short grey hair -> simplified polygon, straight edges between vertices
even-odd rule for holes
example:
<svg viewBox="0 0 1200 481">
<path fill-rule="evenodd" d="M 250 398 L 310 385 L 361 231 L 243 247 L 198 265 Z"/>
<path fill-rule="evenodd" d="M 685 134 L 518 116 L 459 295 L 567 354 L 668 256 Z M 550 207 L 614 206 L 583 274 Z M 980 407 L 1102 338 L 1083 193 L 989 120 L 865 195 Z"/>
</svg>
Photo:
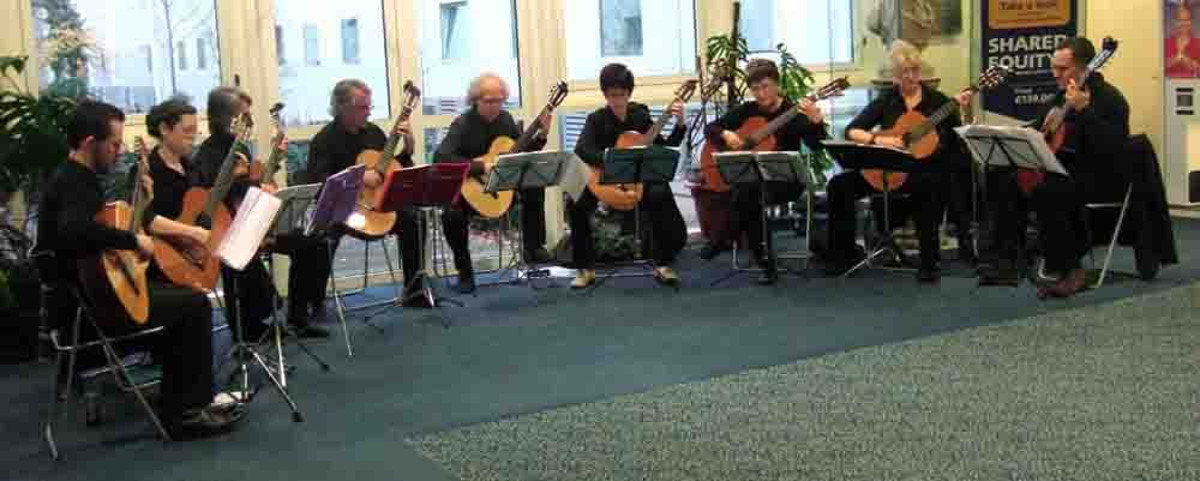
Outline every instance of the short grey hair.
<svg viewBox="0 0 1200 481">
<path fill-rule="evenodd" d="M 343 79 L 335 84 L 330 99 L 330 107 L 329 112 L 331 116 L 337 117 L 341 112 L 349 103 L 351 99 L 351 94 L 356 90 L 360 90 L 367 95 L 371 95 L 371 90 L 364 81 L 356 79 Z"/>
<path fill-rule="evenodd" d="M 466 99 L 467 104 L 473 106 L 482 98 L 482 88 L 485 82 L 490 80 L 494 80 L 498 82 L 504 94 L 505 98 L 509 97 L 510 91 L 507 83 L 502 77 L 497 74 L 488 72 L 480 75 L 473 80 L 470 84 L 467 92 Z"/>
</svg>

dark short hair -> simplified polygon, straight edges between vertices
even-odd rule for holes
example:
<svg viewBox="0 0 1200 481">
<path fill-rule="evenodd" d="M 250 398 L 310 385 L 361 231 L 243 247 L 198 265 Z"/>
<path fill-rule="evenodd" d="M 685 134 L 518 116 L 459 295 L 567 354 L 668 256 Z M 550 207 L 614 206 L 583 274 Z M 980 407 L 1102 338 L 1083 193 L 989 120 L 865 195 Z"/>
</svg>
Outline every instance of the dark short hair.
<svg viewBox="0 0 1200 481">
<path fill-rule="evenodd" d="M 209 92 L 207 103 L 208 123 L 210 134 L 229 134 L 236 106 L 239 101 L 250 104 L 250 96 L 236 87 L 218 87 Z"/>
<path fill-rule="evenodd" d="M 611 63 L 602 68 L 599 79 L 600 85 L 602 92 L 606 91 L 613 88 L 621 88 L 632 92 L 635 85 L 634 75 L 625 65 L 618 63 Z"/>
<path fill-rule="evenodd" d="M 99 141 L 106 141 L 113 133 L 110 123 L 114 121 L 125 122 L 125 116 L 123 112 L 113 105 L 102 102 L 89 100 L 81 103 L 76 107 L 67 129 L 67 135 L 68 145 L 73 149 L 78 149 L 86 138 L 92 137 Z"/>
<path fill-rule="evenodd" d="M 1067 49 L 1071 51 L 1074 63 L 1079 67 L 1083 67 L 1090 63 L 1096 55 L 1095 45 L 1088 39 L 1080 35 L 1075 37 L 1069 37 L 1059 42 L 1055 50 Z"/>
<path fill-rule="evenodd" d="M 188 115 L 195 115 L 198 111 L 184 98 L 177 97 L 168 100 L 157 105 L 152 108 L 147 115 L 146 123 L 149 135 L 155 138 L 161 139 L 162 134 L 159 125 L 165 122 L 168 128 L 172 128 L 180 122 L 183 116 Z"/>
<path fill-rule="evenodd" d="M 746 66 L 747 84 L 752 85 L 764 79 L 771 79 L 777 83 L 780 81 L 780 73 L 775 63 L 772 60 L 759 58 L 750 60 Z"/>
</svg>

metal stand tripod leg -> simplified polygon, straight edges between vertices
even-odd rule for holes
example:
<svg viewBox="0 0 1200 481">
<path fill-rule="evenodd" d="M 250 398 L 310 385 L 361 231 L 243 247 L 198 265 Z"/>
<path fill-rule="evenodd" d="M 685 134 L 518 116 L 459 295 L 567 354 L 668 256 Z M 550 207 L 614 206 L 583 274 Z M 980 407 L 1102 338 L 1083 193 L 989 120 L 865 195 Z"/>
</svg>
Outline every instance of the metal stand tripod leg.
<svg viewBox="0 0 1200 481">
<path fill-rule="evenodd" d="M 243 392 L 249 393 L 249 377 L 248 358 L 252 358 L 269 380 L 279 395 L 283 398 L 290 408 L 293 422 L 303 422 L 303 416 L 286 388 L 277 377 L 273 374 L 261 355 L 245 342 L 242 332 L 242 322 L 240 309 L 234 309 L 233 315 L 234 327 L 234 343 L 230 353 L 237 358 Z M 236 275 L 229 277 L 232 281 L 231 292 L 238 293 Z M 245 402 L 249 402 L 253 399 L 253 395 L 245 397 Z"/>
<path fill-rule="evenodd" d="M 441 210 L 434 207 L 420 207 L 420 214 L 425 227 L 420 234 L 420 243 L 424 248 L 420 269 L 411 281 L 406 281 L 406 290 L 413 288 L 412 282 L 420 282 L 422 294 L 435 314 L 439 318 L 444 329 L 448 329 L 451 324 L 451 320 L 442 309 L 441 303 L 446 303 L 457 306 L 462 307 L 462 303 L 455 300 L 437 296 L 431 280 L 436 270 L 430 265 L 433 259 L 439 258 L 441 251 L 440 247 L 441 243 L 438 234 L 441 228 L 439 220 Z"/>
<path fill-rule="evenodd" d="M 883 190 L 883 208 L 884 212 L 883 227 L 883 232 L 880 239 L 876 240 L 864 259 L 841 275 L 843 278 L 848 277 L 860 269 L 864 268 L 874 268 L 872 262 L 874 258 L 886 252 L 894 252 L 895 239 L 891 228 L 890 217 L 890 192 L 891 188 L 888 182 L 889 173 L 884 171 L 883 176 L 884 189 Z"/>
</svg>

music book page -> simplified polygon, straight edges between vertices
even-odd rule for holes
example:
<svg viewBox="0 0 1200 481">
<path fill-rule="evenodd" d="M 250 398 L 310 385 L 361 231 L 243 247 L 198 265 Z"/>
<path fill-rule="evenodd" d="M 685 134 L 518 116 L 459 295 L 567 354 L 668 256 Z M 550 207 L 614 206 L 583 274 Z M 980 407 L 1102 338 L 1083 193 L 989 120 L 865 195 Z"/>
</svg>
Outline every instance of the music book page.
<svg viewBox="0 0 1200 481">
<path fill-rule="evenodd" d="M 218 248 L 217 254 L 228 266 L 241 271 L 255 255 L 265 235 L 272 225 L 275 217 L 282 203 L 278 198 L 255 187 L 251 187 L 242 202 L 226 236 Z"/>
<path fill-rule="evenodd" d="M 590 175 L 590 167 L 580 158 L 576 155 L 571 154 L 566 162 L 559 184 L 563 191 L 569 195 L 573 201 L 578 201 L 587 186 Z"/>
</svg>

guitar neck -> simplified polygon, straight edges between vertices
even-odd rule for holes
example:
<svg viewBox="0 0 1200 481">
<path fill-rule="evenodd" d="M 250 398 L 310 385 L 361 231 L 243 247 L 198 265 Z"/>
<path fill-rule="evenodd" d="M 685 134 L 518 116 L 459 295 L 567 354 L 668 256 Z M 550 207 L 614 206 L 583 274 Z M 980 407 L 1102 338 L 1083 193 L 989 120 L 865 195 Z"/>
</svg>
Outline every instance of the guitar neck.
<svg viewBox="0 0 1200 481">
<path fill-rule="evenodd" d="M 910 143 L 916 142 L 935 129 L 952 114 L 958 111 L 958 104 L 954 99 L 950 99 L 933 113 L 923 122 L 911 130 L 906 135 L 906 140 Z M 978 92 L 979 88 L 976 86 L 971 86 L 963 92 Z"/>
<path fill-rule="evenodd" d="M 234 168 L 236 164 L 236 157 L 238 146 L 242 144 L 240 137 L 236 137 L 224 159 L 217 177 L 206 198 L 204 209 L 205 215 L 211 218 L 219 202 L 223 202 L 229 191 L 234 179 Z"/>
<path fill-rule="evenodd" d="M 799 103 L 787 109 L 789 110 L 778 116 L 762 128 L 752 133 L 747 143 L 749 149 L 756 145 L 764 139 L 773 134 L 800 114 Z M 806 98 L 812 99 L 811 96 Z"/>
<path fill-rule="evenodd" d="M 401 137 L 396 131 L 398 127 L 410 117 L 412 110 L 410 107 L 405 107 L 395 123 L 382 152 L 382 157 L 375 167 L 376 171 L 381 175 L 387 172 L 393 159 Z"/>
<path fill-rule="evenodd" d="M 526 149 L 536 134 L 540 129 L 540 119 L 554 110 L 552 105 L 547 104 L 542 110 L 535 119 L 535 121 L 524 131 L 516 142 L 514 147 L 511 151 L 511 153 L 522 152 Z"/>
<path fill-rule="evenodd" d="M 131 233 L 137 233 L 144 220 L 144 213 L 150 203 L 142 185 L 142 177 L 147 174 L 144 168 L 145 162 L 145 158 L 140 158 L 138 163 L 134 185 L 134 189 L 131 195 L 131 201 L 132 213 L 127 230 Z"/>
<path fill-rule="evenodd" d="M 269 182 L 273 180 L 275 174 L 278 170 L 284 156 L 285 156 L 286 152 L 280 150 L 276 147 L 282 142 L 285 136 L 283 132 L 279 132 L 272 141 L 272 151 L 264 168 L 264 172 L 263 177 L 265 181 Z"/>
</svg>

